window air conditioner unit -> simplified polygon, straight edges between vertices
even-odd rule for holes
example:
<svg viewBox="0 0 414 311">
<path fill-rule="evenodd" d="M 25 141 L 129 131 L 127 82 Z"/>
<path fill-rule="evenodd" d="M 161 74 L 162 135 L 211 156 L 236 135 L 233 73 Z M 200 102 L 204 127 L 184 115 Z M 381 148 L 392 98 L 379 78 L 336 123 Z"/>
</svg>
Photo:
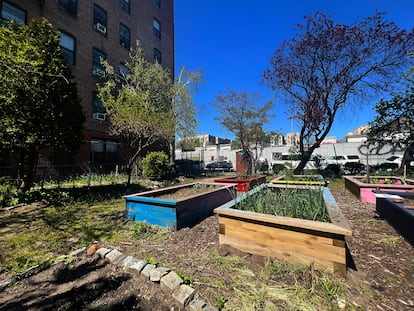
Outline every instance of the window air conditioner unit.
<svg viewBox="0 0 414 311">
<path fill-rule="evenodd" d="M 93 113 L 93 119 L 96 120 L 105 121 L 106 119 L 106 113 L 102 113 L 96 112 L 98 113 Z"/>
<path fill-rule="evenodd" d="M 94 68 L 93 71 L 93 75 L 96 76 L 105 77 L 105 71 L 99 68 Z"/>
<path fill-rule="evenodd" d="M 106 34 L 107 30 L 105 26 L 99 23 L 96 23 L 94 26 L 94 28 L 104 34 Z"/>
</svg>

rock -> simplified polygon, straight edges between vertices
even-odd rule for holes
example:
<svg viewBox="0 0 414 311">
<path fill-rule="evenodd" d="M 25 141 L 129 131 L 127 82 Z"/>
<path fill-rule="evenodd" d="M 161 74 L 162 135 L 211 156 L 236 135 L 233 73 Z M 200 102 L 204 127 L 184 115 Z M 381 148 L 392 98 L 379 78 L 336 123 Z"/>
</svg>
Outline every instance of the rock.
<svg viewBox="0 0 414 311">
<path fill-rule="evenodd" d="M 96 254 L 102 258 L 104 258 L 110 251 L 111 253 L 111 249 L 103 248 L 103 247 L 99 249 L 96 252 Z"/>
<path fill-rule="evenodd" d="M 172 271 L 168 273 L 168 274 L 161 278 L 160 282 L 160 286 L 163 291 L 168 294 L 169 294 L 176 288 L 181 284 L 182 284 L 183 280 L 173 271 Z"/>
<path fill-rule="evenodd" d="M 201 298 L 197 296 L 188 304 L 188 309 L 192 311 L 200 311 L 205 310 L 202 308 L 206 307 L 206 303 Z"/>
<path fill-rule="evenodd" d="M 133 258 L 134 259 L 127 263 L 126 263 L 124 267 L 124 270 L 130 273 L 134 273 L 134 274 L 138 275 L 147 264 L 147 261 L 143 259 L 139 259 Z"/>
<path fill-rule="evenodd" d="M 131 261 L 135 259 L 134 257 L 130 256 L 126 256 L 126 257 L 122 259 L 122 260 L 117 263 L 117 267 L 118 266 L 125 268 L 125 266 L 129 265 Z"/>
<path fill-rule="evenodd" d="M 180 307 L 184 308 L 189 301 L 190 301 L 195 290 L 191 287 L 187 285 L 183 284 L 182 284 L 173 291 L 172 296 L 176 302 L 180 305 Z"/>
<path fill-rule="evenodd" d="M 105 259 L 106 257 L 111 263 L 116 265 L 126 257 L 127 256 L 117 250 L 113 250 L 111 251 L 105 255 Z"/>
<path fill-rule="evenodd" d="M 69 255 L 69 256 L 78 257 L 85 252 L 86 248 L 84 246 L 83 248 L 75 250 L 76 251 L 72 251 Z"/>
<path fill-rule="evenodd" d="M 152 264 L 148 264 L 142 269 L 141 274 L 149 278 L 150 276 L 150 271 L 155 269 L 156 267 L 157 266 Z"/>
<path fill-rule="evenodd" d="M 150 280 L 154 282 L 159 282 L 163 276 L 164 276 L 172 269 L 162 267 L 158 267 L 150 271 L 149 274 Z"/>
</svg>

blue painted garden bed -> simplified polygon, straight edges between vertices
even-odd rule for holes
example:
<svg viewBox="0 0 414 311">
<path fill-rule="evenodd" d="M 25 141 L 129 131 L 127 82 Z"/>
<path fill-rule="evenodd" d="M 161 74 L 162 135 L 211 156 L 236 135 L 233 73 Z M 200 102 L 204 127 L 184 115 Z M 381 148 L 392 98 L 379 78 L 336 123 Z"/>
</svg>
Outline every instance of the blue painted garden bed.
<svg viewBox="0 0 414 311">
<path fill-rule="evenodd" d="M 191 227 L 213 214 L 213 210 L 217 207 L 233 199 L 236 195 L 235 185 L 226 185 L 214 183 L 192 183 L 188 184 L 154 190 L 125 196 L 126 204 L 126 217 L 136 221 L 144 221 L 151 224 L 169 228 L 173 230 L 177 230 L 186 227 Z M 182 193 L 186 191 L 192 193 L 183 197 Z M 176 194 L 177 198 L 173 198 Z M 189 190 L 194 190 L 193 193 Z"/>
</svg>

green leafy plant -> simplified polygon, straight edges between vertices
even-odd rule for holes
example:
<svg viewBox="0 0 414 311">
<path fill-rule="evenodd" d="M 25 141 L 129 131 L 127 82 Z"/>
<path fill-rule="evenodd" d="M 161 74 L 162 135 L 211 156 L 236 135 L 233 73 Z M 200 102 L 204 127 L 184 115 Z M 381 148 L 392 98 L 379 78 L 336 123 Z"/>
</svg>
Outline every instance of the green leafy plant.
<svg viewBox="0 0 414 311">
<path fill-rule="evenodd" d="M 217 298 L 216 296 L 215 303 L 215 307 L 219 310 L 223 310 L 224 306 L 225 308 L 225 303 L 229 300 L 227 299 L 223 296 L 218 296 Z"/>
<path fill-rule="evenodd" d="M 194 287 L 195 283 L 194 284 L 195 280 L 194 277 L 187 275 L 185 272 L 181 271 L 177 271 L 177 275 L 183 280 L 183 283 L 192 287 Z"/>
<path fill-rule="evenodd" d="M 161 180 L 170 178 L 172 175 L 172 171 L 169 164 L 169 160 L 167 155 L 163 152 L 150 152 L 142 161 L 143 169 L 143 173 L 144 177 L 147 177 L 156 180 Z"/>
<path fill-rule="evenodd" d="M 297 218 L 328 222 L 329 220 L 324 203 L 322 191 L 319 189 L 288 189 L 275 189 L 265 188 L 260 191 L 252 195 L 248 196 L 237 204 L 236 208 L 242 210 L 246 210 L 260 213 Z"/>
</svg>

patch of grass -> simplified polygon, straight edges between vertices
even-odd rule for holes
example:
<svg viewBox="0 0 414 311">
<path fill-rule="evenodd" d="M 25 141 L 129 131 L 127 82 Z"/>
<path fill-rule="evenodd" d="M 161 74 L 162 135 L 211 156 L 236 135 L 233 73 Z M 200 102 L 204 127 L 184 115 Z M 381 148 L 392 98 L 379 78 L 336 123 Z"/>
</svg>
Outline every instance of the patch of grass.
<svg viewBox="0 0 414 311">
<path fill-rule="evenodd" d="M 396 236 L 389 236 L 391 237 L 386 237 L 382 238 L 378 241 L 379 243 L 384 245 L 388 247 L 395 248 L 400 239 L 400 237 Z"/>
<path fill-rule="evenodd" d="M 218 296 L 217 298 L 216 296 L 215 303 L 215 307 L 219 310 L 223 310 L 223 309 L 225 306 L 225 304 L 228 300 L 223 296 Z"/>
<path fill-rule="evenodd" d="M 151 225 L 145 222 L 134 222 L 130 227 L 130 234 L 132 238 L 137 239 L 145 239 L 162 241 L 166 236 L 166 235 L 169 231 L 168 229 L 157 226 Z"/>
<path fill-rule="evenodd" d="M 369 219 L 366 221 L 369 226 L 375 226 L 382 221 L 378 218 L 372 218 L 370 219 Z"/>
<path fill-rule="evenodd" d="M 192 287 L 196 286 L 195 285 L 195 281 L 194 277 L 191 276 L 180 270 L 176 272 L 179 277 L 183 280 L 183 283 Z"/>
<path fill-rule="evenodd" d="M 344 188 L 345 186 L 344 179 L 342 178 L 332 178 L 331 180 L 330 178 L 329 188 Z"/>
<path fill-rule="evenodd" d="M 2 245 L 2 251 L 0 255 L 0 264 L 2 268 L 0 279 L 6 278 L 21 272 L 28 268 L 51 258 L 56 258 L 73 250 L 89 245 L 97 239 L 102 242 L 112 240 L 125 230 L 123 222 L 125 222 L 124 211 L 124 202 L 121 198 L 117 200 L 107 200 L 95 204 L 75 203 L 62 206 L 55 205 L 39 209 L 27 214 L 20 214 L 13 212 L 3 215 L 0 219 L 0 227 L 8 228 L 0 236 L 0 245 Z"/>
</svg>

